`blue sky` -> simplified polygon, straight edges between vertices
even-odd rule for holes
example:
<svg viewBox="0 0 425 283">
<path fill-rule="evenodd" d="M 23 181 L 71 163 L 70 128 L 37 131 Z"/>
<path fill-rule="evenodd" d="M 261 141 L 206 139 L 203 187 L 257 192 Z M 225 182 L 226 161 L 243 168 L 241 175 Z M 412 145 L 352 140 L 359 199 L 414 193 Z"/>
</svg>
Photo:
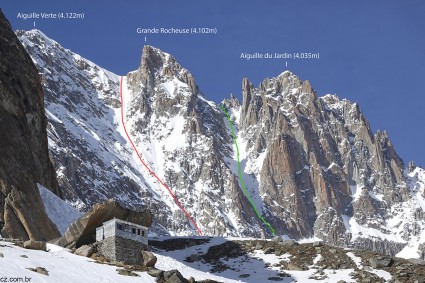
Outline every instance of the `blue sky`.
<svg viewBox="0 0 425 283">
<path fill-rule="evenodd" d="M 385 0 L 365 1 L 332 0 L 316 1 L 259 0 L 237 1 L 222 0 L 208 1 L 191 0 L 181 1 L 162 0 L 148 1 L 94 1 L 78 0 L 65 2 L 48 0 L 30 1 L 15 0 L 0 4 L 1 8 L 11 22 L 14 29 L 32 29 L 35 21 L 16 19 L 17 13 L 44 12 L 84 12 L 84 20 L 36 20 L 36 27 L 61 44 L 107 69 L 121 75 L 138 68 L 142 49 L 145 42 L 144 36 L 136 33 L 137 28 L 168 27 L 182 28 L 199 27 L 217 28 L 217 35 L 148 35 L 146 44 L 152 45 L 172 54 L 185 68 L 189 69 L 207 98 L 218 102 L 232 94 L 241 99 L 241 83 L 243 77 L 247 77 L 257 86 L 265 77 L 273 77 L 288 69 L 304 80 L 309 79 L 320 96 L 331 93 L 358 103 L 368 119 L 374 131 L 386 128 L 397 151 L 406 163 L 412 159 L 419 165 L 425 166 L 425 149 L 422 143 L 425 139 L 424 118 L 425 92 L 422 83 L 425 77 L 425 1 L 418 0 L 402 1 Z M 320 53 L 320 60 L 287 60 L 288 68 L 285 60 L 240 60 L 241 52 L 279 53 L 307 52 Z"/>
</svg>

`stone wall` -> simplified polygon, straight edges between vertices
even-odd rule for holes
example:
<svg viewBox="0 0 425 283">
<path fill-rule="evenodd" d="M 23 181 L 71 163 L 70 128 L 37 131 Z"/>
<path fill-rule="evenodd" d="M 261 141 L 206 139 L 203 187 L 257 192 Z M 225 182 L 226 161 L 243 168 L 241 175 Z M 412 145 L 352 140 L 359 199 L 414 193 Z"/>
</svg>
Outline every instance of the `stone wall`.
<svg viewBox="0 0 425 283">
<path fill-rule="evenodd" d="M 107 259 L 113 262 L 122 262 L 128 264 L 139 265 L 143 265 L 143 257 L 141 251 L 145 249 L 143 244 L 139 242 L 117 236 L 107 238 L 99 242 L 97 248 L 98 254 L 103 256 Z"/>
</svg>

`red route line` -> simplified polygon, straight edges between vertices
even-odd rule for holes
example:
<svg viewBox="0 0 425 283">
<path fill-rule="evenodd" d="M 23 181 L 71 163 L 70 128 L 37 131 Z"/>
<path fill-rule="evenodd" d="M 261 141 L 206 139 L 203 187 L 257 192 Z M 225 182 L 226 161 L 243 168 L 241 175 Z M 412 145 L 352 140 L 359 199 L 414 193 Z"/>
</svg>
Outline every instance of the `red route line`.
<svg viewBox="0 0 425 283">
<path fill-rule="evenodd" d="M 178 206 L 184 213 L 192 223 L 195 227 L 201 236 L 203 235 L 201 231 L 198 227 L 196 223 L 189 214 L 183 207 L 171 190 L 155 173 L 151 170 L 143 160 L 136 147 L 127 131 L 124 121 L 124 112 L 123 108 L 124 108 L 122 93 L 122 86 L 123 78 L 121 75 L 120 80 L 120 89 L 121 111 L 121 118 L 123 127 L 128 139 L 129 140 L 137 155 L 139 159 L 144 166 L 149 172 L 149 173 L 157 179 L 161 185 L 165 187 L 173 198 L 175 202 Z"/>
</svg>

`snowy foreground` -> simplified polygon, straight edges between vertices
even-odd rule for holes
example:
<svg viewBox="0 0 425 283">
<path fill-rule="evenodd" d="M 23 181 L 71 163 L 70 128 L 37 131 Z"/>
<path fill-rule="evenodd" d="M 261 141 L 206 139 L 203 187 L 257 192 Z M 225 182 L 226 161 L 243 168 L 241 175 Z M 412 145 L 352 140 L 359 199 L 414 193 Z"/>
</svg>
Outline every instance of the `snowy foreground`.
<svg viewBox="0 0 425 283">
<path fill-rule="evenodd" d="M 11 243 L 5 242 L 0 242 L 0 252 L 3 256 L 0 255 L 0 278 L 5 278 L 10 281 L 0 281 L 3 282 L 65 282 L 100 282 L 104 283 L 123 282 L 155 282 L 154 278 L 150 276 L 145 272 L 136 272 L 141 277 L 134 277 L 119 275 L 117 271 L 118 267 L 96 263 L 91 259 L 70 253 L 67 249 L 51 244 L 47 244 L 47 252 L 26 249 L 15 246 Z M 49 276 L 28 270 L 27 268 L 35 268 L 42 267 L 48 271 Z M 13 280 L 16 278 L 23 278 L 23 281 Z"/>
<path fill-rule="evenodd" d="M 0 278 L 10 280 L 14 278 L 23 278 L 22 281 L 0 281 L 4 282 L 135 282 L 155 282 L 155 278 L 144 272 L 135 272 L 141 277 L 132 277 L 118 274 L 116 266 L 97 263 L 92 259 L 72 254 L 69 250 L 47 243 L 47 252 L 25 249 L 5 241 L 0 241 Z M 212 266 L 200 261 L 189 263 L 184 260 L 189 256 L 198 253 L 206 253 L 209 247 L 223 243 L 227 240 L 223 238 L 213 238 L 209 243 L 186 248 L 187 249 L 166 252 L 155 249 L 155 255 L 159 258 L 155 268 L 163 270 L 178 269 L 186 279 L 192 276 L 197 280 L 210 279 L 222 282 L 271 282 L 270 277 L 277 278 L 280 271 L 276 264 L 281 261 L 289 261 L 290 255 L 286 253 L 279 256 L 272 254 L 265 254 L 259 249 L 246 256 L 228 259 L 225 264 L 231 268 L 220 272 L 210 273 Z M 281 282 L 324 282 L 311 278 L 317 270 L 314 265 L 322 258 L 318 254 L 310 269 L 306 271 L 300 271 L 284 270 L 290 277 L 279 278 Z M 336 282 L 341 279 L 350 282 L 357 282 L 348 275 L 355 269 L 330 270 L 324 270 L 327 277 L 326 282 Z M 384 281 L 390 280 L 391 276 L 388 272 L 381 270 L 370 270 Z M 356 263 L 357 267 L 362 268 L 362 260 L 347 250 L 347 254 Z M 27 269 L 41 267 L 48 271 L 48 276 Z M 250 278 L 243 278 L 247 273 Z"/>
</svg>

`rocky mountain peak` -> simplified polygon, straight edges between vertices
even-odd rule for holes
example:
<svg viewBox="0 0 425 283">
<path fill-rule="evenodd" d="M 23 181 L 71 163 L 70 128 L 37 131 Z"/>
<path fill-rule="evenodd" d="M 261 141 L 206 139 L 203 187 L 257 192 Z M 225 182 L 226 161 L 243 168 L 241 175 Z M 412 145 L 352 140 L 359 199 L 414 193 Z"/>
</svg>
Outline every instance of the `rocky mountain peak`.
<svg viewBox="0 0 425 283">
<path fill-rule="evenodd" d="M 134 78 L 140 83 L 147 87 L 152 89 L 156 83 L 171 81 L 175 79 L 183 83 L 187 84 L 193 94 L 198 94 L 199 90 L 194 78 L 187 69 L 183 68 L 176 60 L 173 56 L 149 45 L 145 45 L 142 52 L 141 65 L 137 71 L 129 73 L 130 81 Z"/>
<path fill-rule="evenodd" d="M 230 99 L 224 99 L 221 104 L 223 104 L 224 105 L 226 109 L 234 109 L 239 110 L 240 104 L 239 100 L 232 94 L 230 95 Z"/>
</svg>

